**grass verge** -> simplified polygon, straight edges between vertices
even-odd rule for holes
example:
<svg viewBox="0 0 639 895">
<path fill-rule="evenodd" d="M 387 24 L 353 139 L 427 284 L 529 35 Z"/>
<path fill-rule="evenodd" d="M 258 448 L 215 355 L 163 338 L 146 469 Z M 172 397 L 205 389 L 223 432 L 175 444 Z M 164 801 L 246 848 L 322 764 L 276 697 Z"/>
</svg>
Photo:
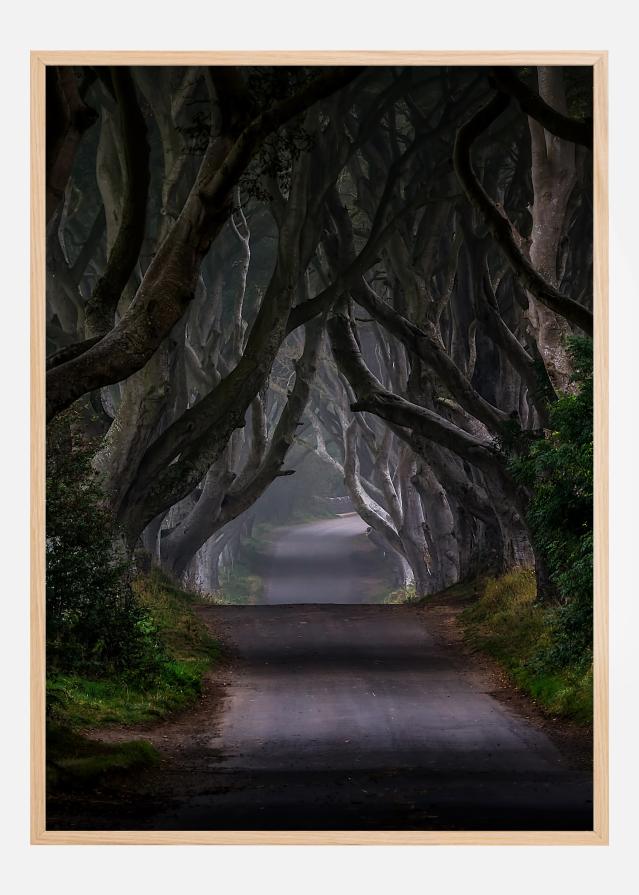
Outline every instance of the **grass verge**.
<svg viewBox="0 0 639 895">
<path fill-rule="evenodd" d="M 386 591 L 384 597 L 380 600 L 385 604 L 408 604 L 424 602 L 416 597 L 415 585 L 410 585 L 408 586 L 398 588 L 389 592 Z"/>
<path fill-rule="evenodd" d="M 192 610 L 197 597 L 180 589 L 158 570 L 153 570 L 148 574 L 137 579 L 134 586 L 139 601 L 153 626 L 153 634 L 162 650 L 163 658 L 151 676 L 129 678 L 125 675 L 105 678 L 88 678 L 73 674 L 51 673 L 47 683 L 48 709 L 55 722 L 74 728 L 136 724 L 156 721 L 193 703 L 200 694 L 204 672 L 221 654 L 220 646 Z"/>
<path fill-rule="evenodd" d="M 251 569 L 243 562 L 236 562 L 230 570 L 222 578 L 220 590 L 216 594 L 218 601 L 224 604 L 241 605 L 253 605 L 258 602 L 263 590 L 263 581 L 260 575 Z"/>
<path fill-rule="evenodd" d="M 102 727 L 135 725 L 156 722 L 194 703 L 201 692 L 204 673 L 222 654 L 220 645 L 192 610 L 198 598 L 178 587 L 157 569 L 135 580 L 134 587 L 138 599 L 145 612 L 162 657 L 151 674 L 131 677 L 123 675 L 100 678 L 89 678 L 74 674 L 49 673 L 47 681 L 47 749 L 48 779 L 51 785 L 81 785 L 95 781 L 109 773 L 146 766 L 157 761 L 157 752 L 148 742 L 139 740 L 113 745 L 98 742 L 83 735 L 83 731 Z"/>
<path fill-rule="evenodd" d="M 484 580 L 478 599 L 461 613 L 460 619 L 466 642 L 474 649 L 481 650 L 495 659 L 505 670 L 515 685 L 534 699 L 544 711 L 556 717 L 565 717 L 582 724 L 591 724 L 593 709 L 592 682 L 592 664 L 586 656 L 581 664 L 558 665 L 550 660 L 557 609 L 537 603 L 534 573 L 529 570 L 522 569 L 512 571 L 496 579 L 492 578 Z"/>
<path fill-rule="evenodd" d="M 216 602 L 232 605 L 253 605 L 259 602 L 263 591 L 264 584 L 262 576 L 268 567 L 268 557 L 269 549 L 276 535 L 277 527 L 270 523 L 264 522 L 254 526 L 252 534 L 242 539 L 240 558 L 221 576 L 220 589 L 215 594 Z"/>
<path fill-rule="evenodd" d="M 90 739 L 71 729 L 51 722 L 47 728 L 47 788 L 51 791 L 59 789 L 80 789 L 90 785 L 98 784 L 107 777 L 119 773 L 151 767 L 159 761 L 159 752 L 146 740 L 137 740 L 114 744 L 103 743 Z"/>
</svg>

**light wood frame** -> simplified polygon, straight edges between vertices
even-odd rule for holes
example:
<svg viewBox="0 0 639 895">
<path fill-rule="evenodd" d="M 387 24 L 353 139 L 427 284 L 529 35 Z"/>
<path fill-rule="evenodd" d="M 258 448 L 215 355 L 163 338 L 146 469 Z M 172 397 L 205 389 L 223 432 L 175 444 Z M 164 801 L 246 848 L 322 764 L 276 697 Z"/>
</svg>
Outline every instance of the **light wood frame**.
<svg viewBox="0 0 639 895">
<path fill-rule="evenodd" d="M 265 51 L 261 52 L 158 52 L 32 51 L 31 58 L 31 633 L 31 842 L 35 844 L 391 844 L 486 845 L 608 845 L 609 780 L 608 709 L 608 116 L 607 51 L 526 52 L 421 52 L 316 52 Z M 594 678 L 594 822 L 592 831 L 127 831 L 46 831 L 45 821 L 45 334 L 45 70 L 47 65 L 109 65 L 113 64 L 167 66 L 225 65 L 407 65 L 415 66 L 548 65 L 580 65 L 593 67 L 594 89 L 594 213 L 595 409 Z"/>
</svg>

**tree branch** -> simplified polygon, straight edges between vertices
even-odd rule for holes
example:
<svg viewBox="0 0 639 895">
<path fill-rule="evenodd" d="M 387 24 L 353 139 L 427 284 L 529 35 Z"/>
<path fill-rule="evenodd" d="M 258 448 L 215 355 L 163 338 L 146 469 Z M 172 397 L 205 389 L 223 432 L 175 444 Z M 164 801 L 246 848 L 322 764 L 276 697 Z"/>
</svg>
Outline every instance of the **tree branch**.
<svg viewBox="0 0 639 895">
<path fill-rule="evenodd" d="M 119 66 L 111 68 L 111 79 L 118 106 L 120 131 L 122 139 L 125 187 L 120 226 L 103 274 L 98 281 L 85 308 L 85 329 L 87 336 L 103 335 L 112 329 L 117 305 L 138 259 L 145 233 L 146 211 L 150 178 L 149 162 L 150 150 L 145 122 L 137 98 L 132 76 L 128 68 Z"/>
<path fill-rule="evenodd" d="M 522 285 L 543 304 L 590 335 L 593 331 L 593 314 L 577 302 L 561 293 L 551 285 L 537 272 L 521 250 L 518 236 L 510 220 L 500 211 L 481 185 L 473 169 L 471 158 L 471 150 L 474 142 L 507 108 L 510 99 L 506 94 L 498 93 L 491 100 L 478 110 L 472 118 L 459 129 L 455 141 L 453 157 L 455 170 L 468 199 L 481 213 L 499 246 Z"/>
<path fill-rule="evenodd" d="M 258 116 L 241 133 L 221 158 L 218 146 L 209 146 L 194 186 L 181 213 L 153 260 L 133 302 L 116 326 L 98 343 L 78 357 L 51 370 L 47 377 L 47 420 L 51 419 L 85 392 L 120 381 L 140 369 L 148 360 L 184 313 L 192 300 L 201 261 L 228 217 L 230 196 L 233 187 L 247 166 L 260 142 L 284 123 L 354 79 L 360 72 L 359 67 L 329 69 L 292 97 L 278 103 Z"/>
<path fill-rule="evenodd" d="M 356 402 L 351 405 L 351 410 L 371 412 L 397 426 L 409 428 L 451 450 L 481 469 L 502 471 L 496 449 L 490 444 L 471 435 L 432 411 L 412 403 L 388 391 L 370 371 L 364 361 L 352 331 L 350 319 L 343 313 L 336 313 L 329 319 L 328 330 L 335 359 L 357 396 Z"/>
<path fill-rule="evenodd" d="M 84 102 L 79 88 L 75 66 L 46 66 L 46 110 L 47 124 L 46 169 L 46 219 L 47 223 L 51 220 L 64 196 L 82 134 L 98 120 L 98 113 Z"/>
<path fill-rule="evenodd" d="M 524 113 L 537 121 L 549 132 L 562 139 L 579 144 L 592 151 L 593 145 L 593 122 L 591 118 L 580 121 L 571 118 L 559 112 L 544 101 L 542 97 L 519 79 L 511 67 L 493 67 L 492 72 L 492 78 L 499 90 L 507 94 L 516 101 Z"/>
</svg>

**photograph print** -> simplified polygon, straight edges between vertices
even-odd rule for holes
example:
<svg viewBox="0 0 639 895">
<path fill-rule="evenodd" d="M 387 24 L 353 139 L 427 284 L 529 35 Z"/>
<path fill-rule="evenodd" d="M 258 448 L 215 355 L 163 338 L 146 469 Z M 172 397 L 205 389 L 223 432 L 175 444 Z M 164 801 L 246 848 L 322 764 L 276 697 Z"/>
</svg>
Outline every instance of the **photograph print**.
<svg viewBox="0 0 639 895">
<path fill-rule="evenodd" d="M 372 831 L 440 833 L 537 831 L 545 835 L 593 832 L 593 319 L 603 311 L 593 288 L 594 227 L 593 64 L 545 64 L 509 67 L 471 64 L 381 64 L 251 64 L 156 64 L 80 64 L 46 64 L 43 126 L 42 279 L 46 286 L 46 532 L 41 538 L 46 565 L 46 712 L 46 833 L 121 831 L 143 843 L 144 834 L 235 831 L 278 832 L 356 831 L 362 843 Z"/>
</svg>

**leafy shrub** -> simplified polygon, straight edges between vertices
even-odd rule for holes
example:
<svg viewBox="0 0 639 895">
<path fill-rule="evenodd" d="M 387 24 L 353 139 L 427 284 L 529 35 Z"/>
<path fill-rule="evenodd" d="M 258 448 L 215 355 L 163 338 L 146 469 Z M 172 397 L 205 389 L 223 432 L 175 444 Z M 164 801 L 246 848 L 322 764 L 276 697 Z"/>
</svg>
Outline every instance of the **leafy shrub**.
<svg viewBox="0 0 639 895">
<path fill-rule="evenodd" d="M 545 437 L 535 442 L 521 455 L 511 459 L 511 467 L 516 479 L 530 491 L 531 497 L 528 519 L 534 539 L 546 562 L 550 577 L 560 601 L 554 612 L 555 635 L 544 657 L 544 662 L 559 667 L 579 660 L 588 665 L 592 656 L 593 518 L 593 385 L 592 344 L 589 339 L 573 337 L 568 341 L 574 365 L 573 390 L 560 396 L 551 409 L 550 430 Z"/>
<path fill-rule="evenodd" d="M 131 676 L 148 676 L 155 672 L 162 658 L 162 650 L 152 619 L 142 610 L 130 585 L 128 559 L 124 550 L 117 550 L 120 535 L 91 468 L 92 445 L 84 439 L 73 435 L 76 420 L 71 412 L 52 423 L 47 436 L 46 490 L 47 501 L 46 576 L 47 659 L 49 667 L 64 672 L 74 671 L 95 676 L 105 676 L 114 672 L 125 672 Z"/>
<path fill-rule="evenodd" d="M 162 645 L 162 658 L 148 675 L 133 674 L 128 670 L 99 676 L 84 672 L 65 672 L 50 668 L 47 684 L 47 706 L 50 721 L 75 730 L 106 725 L 148 723 L 163 718 L 195 702 L 202 690 L 203 675 L 213 662 L 221 659 L 221 647 L 192 609 L 196 597 L 180 588 L 155 567 L 145 575 L 139 575 L 132 581 L 132 589 L 148 623 L 152 625 L 153 637 L 157 637 Z"/>
</svg>

